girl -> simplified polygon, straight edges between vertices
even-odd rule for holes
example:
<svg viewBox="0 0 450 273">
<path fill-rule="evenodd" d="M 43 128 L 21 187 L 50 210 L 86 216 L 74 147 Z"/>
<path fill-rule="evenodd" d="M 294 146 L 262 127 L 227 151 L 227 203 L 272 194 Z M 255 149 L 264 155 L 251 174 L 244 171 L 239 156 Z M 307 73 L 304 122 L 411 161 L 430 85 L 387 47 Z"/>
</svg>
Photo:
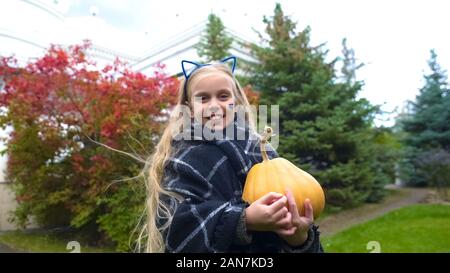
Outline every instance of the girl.
<svg viewBox="0 0 450 273">
<path fill-rule="evenodd" d="M 236 62 L 235 57 L 230 57 L 219 63 L 211 64 L 199 64 L 183 60 L 182 66 L 185 77 L 180 86 L 178 103 L 173 111 L 168 125 L 146 167 L 148 196 L 146 205 L 147 219 L 139 240 L 146 239 L 146 252 L 322 252 L 317 227 L 313 225 L 313 212 L 309 200 L 305 200 L 305 215 L 300 216 L 291 192 L 285 194 L 269 193 L 250 205 L 244 202 L 241 198 L 246 175 L 253 165 L 262 161 L 259 146 L 259 137 L 255 132 L 251 114 L 248 110 L 244 114 L 236 113 L 239 106 L 249 107 L 248 101 L 242 89 L 233 74 Z M 277 157 L 276 152 L 268 145 L 266 149 L 270 158 Z M 192 63 L 195 67 L 189 74 L 185 68 L 186 63 Z M 233 62 L 231 70 L 225 63 L 229 61 Z"/>
</svg>

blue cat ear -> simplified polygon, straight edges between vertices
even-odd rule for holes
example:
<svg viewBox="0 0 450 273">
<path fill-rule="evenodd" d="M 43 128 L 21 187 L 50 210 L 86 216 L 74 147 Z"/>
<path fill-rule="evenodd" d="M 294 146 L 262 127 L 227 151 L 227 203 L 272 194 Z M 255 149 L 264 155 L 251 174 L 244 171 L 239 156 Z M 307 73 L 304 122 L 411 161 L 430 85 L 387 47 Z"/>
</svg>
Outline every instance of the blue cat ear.
<svg viewBox="0 0 450 273">
<path fill-rule="evenodd" d="M 232 70 L 233 74 L 236 66 L 236 64 L 237 60 L 235 56 L 231 56 L 226 58 L 222 60 L 221 59 L 221 63 L 224 63 L 231 62 L 232 66 Z"/>
<path fill-rule="evenodd" d="M 181 64 L 183 72 L 184 75 L 186 79 L 188 79 L 191 73 L 196 69 L 202 66 L 201 64 L 195 62 L 184 60 L 182 60 Z M 189 68 L 189 70 L 186 66 L 186 64 L 190 64 L 194 66 Z"/>
</svg>

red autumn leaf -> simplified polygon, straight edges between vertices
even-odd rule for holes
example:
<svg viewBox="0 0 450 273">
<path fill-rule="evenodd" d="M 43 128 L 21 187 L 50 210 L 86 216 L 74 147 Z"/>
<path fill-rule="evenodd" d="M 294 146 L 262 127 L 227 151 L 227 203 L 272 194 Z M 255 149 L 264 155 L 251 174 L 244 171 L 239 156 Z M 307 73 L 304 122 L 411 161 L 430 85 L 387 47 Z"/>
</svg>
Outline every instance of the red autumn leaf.
<svg viewBox="0 0 450 273">
<path fill-rule="evenodd" d="M 66 219 L 65 225 L 71 224 L 78 227 L 98 225 L 98 218 L 109 214 L 116 208 L 104 204 L 109 204 L 109 199 L 126 186 L 122 184 L 110 186 L 115 179 L 123 177 L 134 177 L 142 165 L 95 143 L 100 142 L 119 150 L 146 155 L 153 149 L 155 138 L 161 133 L 162 123 L 154 117 L 167 115 L 166 109 L 170 109 L 177 101 L 178 80 L 165 74 L 163 65 L 159 65 L 154 75 L 149 76 L 133 71 L 125 64 L 119 60 L 104 67 L 98 67 L 85 56 L 91 43 L 87 42 L 82 45 L 72 46 L 68 50 L 53 45 L 44 56 L 23 66 L 19 65 L 13 57 L 0 57 L 0 79 L 6 83 L 0 95 L 0 127 L 12 126 L 7 143 L 8 153 L 7 178 L 17 185 L 17 195 L 21 202 L 23 215 L 37 215 L 43 225 L 54 225 L 62 223 L 50 222 L 56 219 Z M 134 209 L 141 204 L 140 199 L 120 206 Z M 58 211 L 62 214 L 57 217 L 46 215 Z M 99 230 L 109 230 L 104 225 Z M 123 201 L 131 202 L 129 197 Z"/>
</svg>

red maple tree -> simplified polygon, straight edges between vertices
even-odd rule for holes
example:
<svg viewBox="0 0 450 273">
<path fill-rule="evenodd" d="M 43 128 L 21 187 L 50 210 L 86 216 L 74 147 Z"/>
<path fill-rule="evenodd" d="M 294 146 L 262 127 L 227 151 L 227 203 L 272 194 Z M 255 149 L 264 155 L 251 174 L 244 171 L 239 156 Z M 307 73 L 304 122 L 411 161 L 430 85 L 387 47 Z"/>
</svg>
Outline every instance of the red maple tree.
<svg viewBox="0 0 450 273">
<path fill-rule="evenodd" d="M 17 223 L 23 225 L 31 214 L 43 227 L 68 226 L 81 230 L 92 238 L 116 241 L 119 250 L 127 250 L 130 232 L 134 228 L 142 210 L 144 195 L 142 183 L 126 179 L 138 175 L 143 166 L 137 162 L 97 144 L 102 143 L 116 149 L 139 155 L 144 158 L 151 153 L 163 127 L 169 109 L 176 101 L 178 80 L 165 74 L 163 65 L 157 66 L 154 74 L 150 77 L 132 70 L 119 60 L 100 69 L 85 54 L 90 45 L 87 41 L 82 45 L 73 46 L 67 49 L 53 45 L 44 56 L 23 66 L 19 65 L 13 57 L 0 57 L 0 78 L 5 84 L 0 93 L 0 127 L 11 129 L 6 139 L 8 157 L 7 178 L 13 184 L 19 205 L 15 213 Z M 115 183 L 118 179 L 123 181 Z"/>
</svg>

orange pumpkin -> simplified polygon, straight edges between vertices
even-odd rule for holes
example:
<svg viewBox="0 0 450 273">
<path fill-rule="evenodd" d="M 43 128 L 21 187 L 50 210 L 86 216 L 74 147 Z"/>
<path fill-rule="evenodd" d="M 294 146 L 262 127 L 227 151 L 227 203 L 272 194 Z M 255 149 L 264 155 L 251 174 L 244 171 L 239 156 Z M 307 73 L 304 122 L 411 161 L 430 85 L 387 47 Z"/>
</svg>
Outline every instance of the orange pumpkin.
<svg viewBox="0 0 450 273">
<path fill-rule="evenodd" d="M 306 198 L 310 199 L 313 209 L 314 215 L 314 219 L 317 219 L 323 210 L 325 205 L 325 198 L 323 190 L 321 186 L 313 176 L 297 167 L 289 161 L 283 158 L 268 159 L 265 147 L 267 141 L 272 135 L 272 129 L 266 126 L 261 141 L 261 151 L 263 159 L 261 163 L 255 164 L 250 170 L 247 176 L 242 199 L 250 204 L 269 192 L 276 192 L 284 195 L 288 189 L 293 193 L 300 215 L 304 215 L 304 202 Z"/>
</svg>

